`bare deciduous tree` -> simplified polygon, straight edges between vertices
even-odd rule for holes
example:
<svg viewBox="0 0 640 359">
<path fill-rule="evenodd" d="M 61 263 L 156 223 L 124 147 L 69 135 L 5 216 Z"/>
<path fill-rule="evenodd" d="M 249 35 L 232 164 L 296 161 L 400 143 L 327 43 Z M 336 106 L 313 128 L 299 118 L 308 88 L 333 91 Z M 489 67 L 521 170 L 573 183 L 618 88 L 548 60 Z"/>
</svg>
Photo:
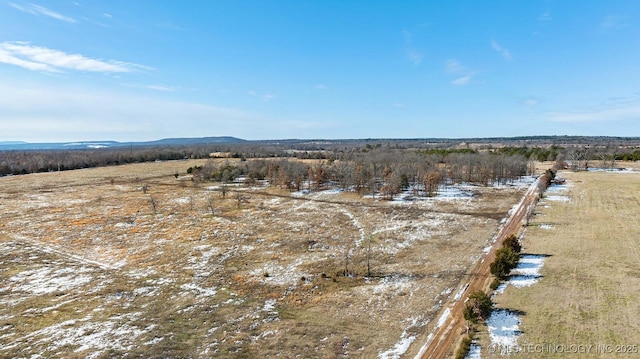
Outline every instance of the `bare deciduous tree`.
<svg viewBox="0 0 640 359">
<path fill-rule="evenodd" d="M 158 204 L 156 199 L 151 195 L 149 197 L 149 201 L 152 208 L 153 214 L 156 214 L 157 212 L 157 204 Z"/>
<path fill-rule="evenodd" d="M 207 199 L 207 207 L 213 216 L 215 216 L 215 200 L 213 196 L 209 196 Z"/>
</svg>

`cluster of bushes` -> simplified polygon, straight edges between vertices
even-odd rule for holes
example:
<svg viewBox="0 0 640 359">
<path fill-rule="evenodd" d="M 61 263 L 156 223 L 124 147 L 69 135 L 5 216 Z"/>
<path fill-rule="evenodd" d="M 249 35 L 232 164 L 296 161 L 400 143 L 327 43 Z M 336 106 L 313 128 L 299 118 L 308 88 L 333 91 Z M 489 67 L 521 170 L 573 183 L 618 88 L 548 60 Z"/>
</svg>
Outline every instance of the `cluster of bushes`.
<svg viewBox="0 0 640 359">
<path fill-rule="evenodd" d="M 486 320 L 490 315 L 493 309 L 493 303 L 490 297 L 483 291 L 479 290 L 471 294 L 468 299 L 463 313 L 465 320 L 466 320 L 472 323 L 477 323 Z"/>
<path fill-rule="evenodd" d="M 508 277 L 511 270 L 517 267 L 520 258 L 521 246 L 516 236 L 512 235 L 503 241 L 503 246 L 496 251 L 496 256 L 494 260 L 490 265 L 490 272 L 500 280 L 504 280 Z"/>
<path fill-rule="evenodd" d="M 471 294 L 468 299 L 463 312 L 464 319 L 472 324 L 476 324 L 487 319 L 490 315 L 493 309 L 493 303 L 490 297 L 483 291 L 479 290 Z M 465 358 L 469 351 L 472 343 L 475 331 L 475 328 L 471 327 L 466 336 L 464 337 L 460 346 L 456 352 L 455 359 L 461 359 Z"/>
</svg>

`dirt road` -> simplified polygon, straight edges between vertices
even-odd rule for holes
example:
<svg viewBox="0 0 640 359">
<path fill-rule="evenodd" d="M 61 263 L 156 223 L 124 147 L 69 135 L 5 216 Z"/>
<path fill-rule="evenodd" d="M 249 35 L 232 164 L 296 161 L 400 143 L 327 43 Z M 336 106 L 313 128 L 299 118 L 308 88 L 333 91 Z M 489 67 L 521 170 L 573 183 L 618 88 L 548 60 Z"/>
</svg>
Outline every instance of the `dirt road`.
<svg viewBox="0 0 640 359">
<path fill-rule="evenodd" d="M 490 263 L 494 260 L 496 250 L 500 248 L 504 240 L 512 234 L 518 235 L 526 222 L 527 217 L 533 209 L 539 197 L 539 182 L 546 180 L 541 176 L 530 186 L 520 202 L 514 209 L 496 236 L 496 240 L 488 252 L 475 265 L 469 274 L 468 280 L 443 308 L 441 315 L 438 320 L 436 329 L 431 333 L 415 359 L 436 359 L 445 358 L 453 353 L 455 343 L 466 330 L 466 323 L 463 317 L 463 311 L 467 297 L 472 293 L 479 290 L 486 290 L 487 280 L 490 276 Z"/>
</svg>

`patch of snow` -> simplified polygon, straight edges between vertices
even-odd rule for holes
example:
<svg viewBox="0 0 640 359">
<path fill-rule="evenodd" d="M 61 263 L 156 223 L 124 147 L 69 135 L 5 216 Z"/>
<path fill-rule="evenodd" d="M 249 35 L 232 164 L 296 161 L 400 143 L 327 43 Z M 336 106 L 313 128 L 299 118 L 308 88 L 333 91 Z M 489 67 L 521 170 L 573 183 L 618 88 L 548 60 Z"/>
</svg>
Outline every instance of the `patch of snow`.
<svg viewBox="0 0 640 359">
<path fill-rule="evenodd" d="M 492 344 L 499 352 L 502 355 L 517 351 L 517 339 L 521 332 L 519 329 L 520 320 L 517 314 L 511 311 L 503 309 L 493 311 L 491 315 L 487 320 L 487 324 Z M 508 285 L 512 285 L 518 288 L 534 285 L 541 277 L 540 270 L 544 263 L 546 256 L 542 255 L 524 254 L 521 257 L 517 267 L 511 272 L 511 276 L 507 282 L 501 284 L 494 292 L 494 296 L 503 293 L 505 289 Z"/>
<path fill-rule="evenodd" d="M 295 192 L 292 192 L 290 195 L 294 197 L 302 197 L 310 194 L 310 191 L 306 189 L 298 191 Z"/>
<path fill-rule="evenodd" d="M 304 259 L 299 257 L 296 261 L 286 266 L 281 265 L 276 261 L 272 261 L 265 263 L 263 267 L 252 270 L 248 273 L 257 278 L 262 282 L 270 284 L 296 286 L 302 276 L 311 277 L 310 274 L 299 271 L 298 267 L 304 263 Z"/>
<path fill-rule="evenodd" d="M 460 299 L 468 287 L 469 285 L 469 283 L 468 283 L 464 286 L 457 292 L 456 293 L 453 299 L 456 301 Z"/>
<path fill-rule="evenodd" d="M 79 322 L 85 324 L 77 325 L 78 321 L 74 320 L 65 321 L 30 333 L 21 340 L 16 341 L 15 345 L 24 345 L 23 339 L 36 338 L 35 344 L 47 344 L 47 350 L 53 352 L 61 348 L 69 346 L 77 346 L 74 352 L 80 352 L 94 350 L 85 357 L 90 358 L 97 358 L 105 351 L 110 349 L 124 351 L 128 351 L 132 349 L 136 338 L 152 329 L 152 327 L 141 329 L 128 323 L 135 322 L 141 313 L 133 313 L 124 316 L 116 317 L 111 317 L 112 321 L 100 323 L 92 323 L 90 315 L 80 320 Z M 7 346 L 2 349 L 8 349 Z"/>
<path fill-rule="evenodd" d="M 422 358 L 433 338 L 434 334 L 432 333 L 430 333 L 427 337 L 427 338 L 424 345 L 423 345 L 418 353 L 414 358 L 415 359 L 422 359 Z"/>
<path fill-rule="evenodd" d="M 8 279 L 15 284 L 0 290 L 23 291 L 29 292 L 36 295 L 48 294 L 60 291 L 66 291 L 83 285 L 90 282 L 93 278 L 91 275 L 74 273 L 77 270 L 72 270 L 71 274 L 67 269 L 52 270 L 51 268 L 39 268 L 41 269 L 27 270 L 19 273 Z"/>
<path fill-rule="evenodd" d="M 504 293 L 504 291 L 508 285 L 508 282 L 502 282 L 494 291 L 493 297 L 494 296 Z"/>
<path fill-rule="evenodd" d="M 546 192 L 549 193 L 562 193 L 568 191 L 573 185 L 571 182 L 567 181 L 563 184 L 552 184 L 547 188 Z"/>
<path fill-rule="evenodd" d="M 383 359 L 398 359 L 405 353 L 416 338 L 415 336 L 407 336 L 406 330 L 402 335 L 400 341 L 394 345 L 394 347 L 385 352 L 379 354 L 378 358 Z"/>
<path fill-rule="evenodd" d="M 447 308 L 443 313 L 439 319 L 437 324 L 436 327 L 437 328 L 441 327 L 445 323 L 449 316 L 451 312 L 450 308 Z"/>
<path fill-rule="evenodd" d="M 153 339 L 142 344 L 145 345 L 153 345 L 158 343 L 164 339 L 164 337 L 154 337 Z"/>
<path fill-rule="evenodd" d="M 356 217 L 351 213 L 345 209 L 341 209 L 342 214 L 343 213 L 348 217 L 349 217 L 354 226 L 359 230 L 360 234 L 360 238 L 356 243 L 356 247 L 361 245 L 364 242 L 365 238 L 365 231 L 364 229 Z"/>
<path fill-rule="evenodd" d="M 465 359 L 481 359 L 481 346 L 476 343 L 472 343 L 469 351 L 465 357 Z"/>
<path fill-rule="evenodd" d="M 509 280 L 501 284 L 495 291 L 496 294 L 503 293 L 504 289 L 509 285 L 513 285 L 514 287 L 519 288 L 530 286 L 538 282 L 541 277 L 540 270 L 547 256 L 541 255 L 523 254 L 521 257 L 517 267 L 511 271 Z"/>
<path fill-rule="evenodd" d="M 468 199 L 474 196 L 473 192 L 467 188 L 472 188 L 468 186 L 451 186 L 443 187 L 441 186 L 438 190 L 437 194 L 436 199 L 448 200 L 455 199 Z"/>
<path fill-rule="evenodd" d="M 137 288 L 133 290 L 133 294 L 136 296 L 151 296 L 155 295 L 158 289 L 157 287 L 146 286 L 146 287 Z"/>
<path fill-rule="evenodd" d="M 591 167 L 587 169 L 590 172 L 598 172 L 617 173 L 637 173 L 631 168 L 597 168 Z"/>
<path fill-rule="evenodd" d="M 518 345 L 517 338 L 522 332 L 519 329 L 520 320 L 517 314 L 508 310 L 501 309 L 499 310 L 494 310 L 486 321 L 492 345 L 496 346 L 499 350 L 500 354 L 505 354 L 516 351 Z"/>
<path fill-rule="evenodd" d="M 41 309 L 40 312 L 44 313 L 49 311 L 54 310 L 62 306 L 75 301 L 75 299 L 71 299 L 59 303 L 55 305 Z M 29 309 L 33 309 L 35 308 L 31 308 Z"/>
<path fill-rule="evenodd" d="M 546 196 L 545 198 L 550 201 L 563 202 L 569 202 L 570 200 L 571 199 L 567 196 L 555 195 L 551 195 L 553 196 Z"/>
<path fill-rule="evenodd" d="M 186 284 L 181 285 L 181 289 L 190 291 L 203 296 L 214 296 L 218 293 L 215 287 L 209 288 L 203 288 L 194 284 L 190 283 L 186 283 Z"/>
<path fill-rule="evenodd" d="M 171 201 L 175 203 L 177 204 L 184 205 L 185 205 L 189 203 L 190 202 L 190 198 L 188 197 L 184 197 L 182 198 L 176 198 Z"/>
<path fill-rule="evenodd" d="M 518 179 L 505 183 L 498 183 L 492 184 L 492 187 L 499 188 L 523 188 L 527 187 L 536 181 L 536 177 L 532 176 L 523 176 Z"/>
<path fill-rule="evenodd" d="M 156 274 L 157 272 L 156 270 L 150 267 L 146 269 L 142 269 L 132 270 L 127 272 L 126 275 L 133 278 L 138 279 L 151 276 Z"/>
<path fill-rule="evenodd" d="M 398 359 L 408 350 L 410 346 L 416 338 L 416 336 L 408 336 L 407 330 L 415 326 L 420 322 L 420 318 L 410 318 L 411 323 L 409 328 L 405 329 L 401 335 L 400 340 L 394 346 L 394 347 L 382 353 L 379 353 L 378 358 L 383 359 Z"/>
<path fill-rule="evenodd" d="M 274 312 L 275 310 L 276 299 L 270 299 L 266 301 L 265 300 L 264 308 L 263 306 L 262 311 L 269 312 Z"/>
<path fill-rule="evenodd" d="M 344 193 L 344 190 L 338 187 L 334 187 L 336 188 L 333 188 L 325 190 L 318 192 L 318 195 L 335 195 L 339 194 Z"/>
<path fill-rule="evenodd" d="M 118 222 L 120 223 L 116 223 L 115 226 L 117 228 L 123 229 L 127 229 L 132 227 L 136 225 L 134 223 Z"/>
<path fill-rule="evenodd" d="M 410 289 L 411 285 L 409 278 L 406 277 L 394 276 L 383 278 L 379 283 L 372 288 L 372 293 L 377 295 L 387 293 L 398 293 Z"/>
<path fill-rule="evenodd" d="M 544 255 L 527 254 L 523 254 L 521 257 L 517 267 L 511 272 L 513 273 L 523 275 L 527 275 L 540 276 L 539 272 L 544 263 L 546 256 Z"/>
<path fill-rule="evenodd" d="M 549 224 L 541 224 L 539 227 L 542 229 L 550 230 L 556 228 L 553 225 Z"/>
</svg>

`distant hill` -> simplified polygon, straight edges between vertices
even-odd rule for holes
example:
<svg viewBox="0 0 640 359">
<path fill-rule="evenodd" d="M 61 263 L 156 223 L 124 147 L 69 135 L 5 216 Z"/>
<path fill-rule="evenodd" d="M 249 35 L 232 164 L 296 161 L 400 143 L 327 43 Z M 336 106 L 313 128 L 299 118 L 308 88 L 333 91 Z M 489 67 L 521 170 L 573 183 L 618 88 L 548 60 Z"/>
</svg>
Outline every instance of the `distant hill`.
<svg viewBox="0 0 640 359">
<path fill-rule="evenodd" d="M 27 142 L 21 141 L 0 141 L 0 146 L 4 146 L 17 145 L 27 144 Z"/>
<path fill-rule="evenodd" d="M 145 142 L 141 142 L 140 144 L 153 146 L 158 145 L 183 145 L 206 144 L 233 143 L 237 143 L 248 142 L 245 140 L 234 137 L 224 136 L 219 137 L 213 137 L 191 138 L 173 138 L 163 139 L 155 141 Z"/>
<path fill-rule="evenodd" d="M 85 141 L 57 143 L 31 143 L 19 141 L 8 141 L 0 142 L 0 151 L 7 150 L 59 150 L 92 149 L 139 146 L 171 146 L 212 144 L 233 143 L 233 144 L 247 142 L 246 140 L 228 136 L 222 136 L 218 137 L 184 138 L 171 138 L 152 141 L 134 142 L 100 141 Z"/>
</svg>

